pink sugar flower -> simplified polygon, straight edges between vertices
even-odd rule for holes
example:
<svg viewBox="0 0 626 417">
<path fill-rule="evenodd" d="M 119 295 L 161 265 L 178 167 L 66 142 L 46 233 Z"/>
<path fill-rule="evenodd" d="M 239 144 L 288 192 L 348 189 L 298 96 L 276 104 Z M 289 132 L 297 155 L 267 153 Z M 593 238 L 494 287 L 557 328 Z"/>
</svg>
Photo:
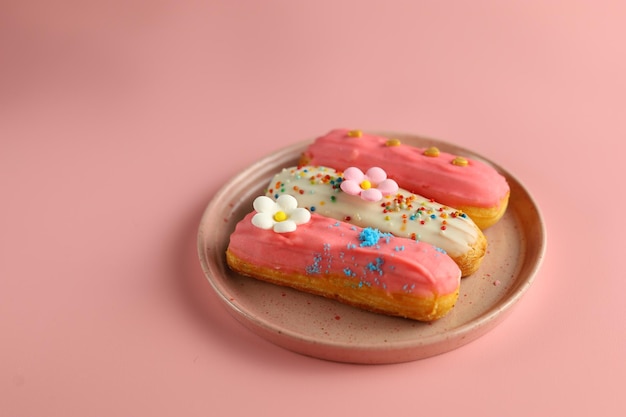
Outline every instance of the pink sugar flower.
<svg viewBox="0 0 626 417">
<path fill-rule="evenodd" d="M 378 167 L 369 168 L 365 174 L 359 168 L 351 167 L 344 170 L 344 179 L 341 184 L 341 189 L 348 194 L 353 195 L 359 195 L 363 200 L 375 202 L 380 200 L 385 196 L 391 195 L 396 193 L 398 189 L 398 185 L 394 180 L 388 179 L 385 171 Z"/>
</svg>

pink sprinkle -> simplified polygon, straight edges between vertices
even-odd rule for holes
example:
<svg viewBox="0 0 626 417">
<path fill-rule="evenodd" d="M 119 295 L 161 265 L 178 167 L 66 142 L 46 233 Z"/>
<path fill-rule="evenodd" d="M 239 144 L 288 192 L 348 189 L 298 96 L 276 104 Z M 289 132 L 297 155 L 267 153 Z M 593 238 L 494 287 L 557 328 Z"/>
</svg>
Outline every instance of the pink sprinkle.
<svg viewBox="0 0 626 417">
<path fill-rule="evenodd" d="M 500 285 L 500 280 L 497 280 L 493 282 L 493 285 L 496 286 Z"/>
</svg>

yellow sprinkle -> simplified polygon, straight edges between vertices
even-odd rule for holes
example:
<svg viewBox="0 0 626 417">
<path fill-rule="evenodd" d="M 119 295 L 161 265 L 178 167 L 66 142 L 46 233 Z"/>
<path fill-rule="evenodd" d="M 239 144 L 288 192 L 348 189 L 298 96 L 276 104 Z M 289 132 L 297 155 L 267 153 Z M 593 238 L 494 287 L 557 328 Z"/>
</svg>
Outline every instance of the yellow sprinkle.
<svg viewBox="0 0 626 417">
<path fill-rule="evenodd" d="M 432 146 L 425 150 L 423 154 L 426 156 L 431 157 L 438 157 L 440 153 L 439 149 L 436 147 Z"/>
<path fill-rule="evenodd" d="M 385 216 L 385 220 L 388 221 L 390 220 L 390 217 L 389 216 Z"/>
<path fill-rule="evenodd" d="M 352 130 L 347 133 L 348 137 L 362 137 L 362 132 L 359 130 Z"/>
<path fill-rule="evenodd" d="M 273 217 L 276 222 L 281 222 L 286 220 L 287 218 L 287 217 L 286 213 L 282 211 L 279 211 L 275 213 Z"/>
<path fill-rule="evenodd" d="M 452 161 L 452 164 L 457 166 L 464 167 L 468 165 L 468 160 L 465 158 L 458 156 Z"/>
<path fill-rule="evenodd" d="M 401 141 L 399 139 L 393 138 L 388 140 L 387 140 L 385 145 L 389 147 L 396 146 L 397 146 L 401 145 Z"/>
</svg>

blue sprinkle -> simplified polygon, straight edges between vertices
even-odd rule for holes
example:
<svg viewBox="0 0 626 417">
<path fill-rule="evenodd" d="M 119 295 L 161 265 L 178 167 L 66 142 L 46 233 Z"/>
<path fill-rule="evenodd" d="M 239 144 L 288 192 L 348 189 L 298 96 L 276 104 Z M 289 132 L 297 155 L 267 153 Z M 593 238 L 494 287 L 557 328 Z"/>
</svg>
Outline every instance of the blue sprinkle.
<svg viewBox="0 0 626 417">
<path fill-rule="evenodd" d="M 431 220 L 432 219 L 435 219 L 437 217 L 435 216 L 437 215 L 434 214 L 430 215 Z"/>
<path fill-rule="evenodd" d="M 444 249 L 437 247 L 435 247 L 435 250 L 438 252 L 445 254 L 447 253 Z"/>
<path fill-rule="evenodd" d="M 360 246 L 363 247 L 374 246 L 377 244 L 380 237 L 380 233 L 377 229 L 369 228 L 364 228 L 358 237 L 361 242 Z"/>
<path fill-rule="evenodd" d="M 404 251 L 405 249 L 404 245 L 400 246 L 396 246 L 395 249 L 394 247 L 395 251 Z"/>
<path fill-rule="evenodd" d="M 381 267 L 384 262 L 382 258 L 378 257 L 375 260 L 375 264 L 371 262 L 366 266 L 366 268 L 373 272 L 377 272 L 380 274 L 378 275 L 383 275 L 383 271 L 382 271 Z"/>
<path fill-rule="evenodd" d="M 320 265 L 322 258 L 321 254 L 316 254 L 314 257 L 314 264 L 310 265 L 305 268 L 306 272 L 310 274 L 315 274 L 320 273 L 321 270 Z"/>
<path fill-rule="evenodd" d="M 311 205 L 310 210 L 312 212 L 316 211 L 316 209 L 313 205 L 312 207 Z"/>
</svg>

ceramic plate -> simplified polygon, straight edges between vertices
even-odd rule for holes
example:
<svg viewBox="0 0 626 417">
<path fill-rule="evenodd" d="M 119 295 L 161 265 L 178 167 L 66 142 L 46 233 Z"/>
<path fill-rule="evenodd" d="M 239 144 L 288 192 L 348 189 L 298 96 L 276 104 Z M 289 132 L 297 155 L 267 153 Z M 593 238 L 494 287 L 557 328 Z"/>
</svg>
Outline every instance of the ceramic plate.
<svg viewBox="0 0 626 417">
<path fill-rule="evenodd" d="M 284 167 L 295 166 L 301 153 L 310 142 L 306 141 L 286 148 L 255 163 L 232 179 L 217 193 L 204 212 L 198 232 L 198 250 L 201 263 L 207 278 L 229 311 L 241 323 L 260 336 L 284 348 L 306 355 L 334 361 L 357 363 L 397 363 L 425 358 L 452 350 L 480 337 L 502 321 L 530 286 L 544 254 L 546 237 L 544 226 L 538 208 L 530 195 L 517 179 L 500 167 L 471 151 L 442 141 L 412 135 L 379 133 L 397 138 L 404 143 L 420 147 L 435 146 L 444 151 L 483 161 L 495 167 L 508 181 L 511 191 L 507 212 L 499 222 L 484 232 L 489 242 L 488 251 L 479 270 L 471 276 L 462 280 L 458 302 L 451 312 L 443 318 L 432 323 L 424 323 L 366 312 L 331 300 L 241 276 L 229 270 L 224 257 L 229 238 L 238 221 L 251 211 L 253 198 L 263 194 L 272 177 Z"/>
</svg>

